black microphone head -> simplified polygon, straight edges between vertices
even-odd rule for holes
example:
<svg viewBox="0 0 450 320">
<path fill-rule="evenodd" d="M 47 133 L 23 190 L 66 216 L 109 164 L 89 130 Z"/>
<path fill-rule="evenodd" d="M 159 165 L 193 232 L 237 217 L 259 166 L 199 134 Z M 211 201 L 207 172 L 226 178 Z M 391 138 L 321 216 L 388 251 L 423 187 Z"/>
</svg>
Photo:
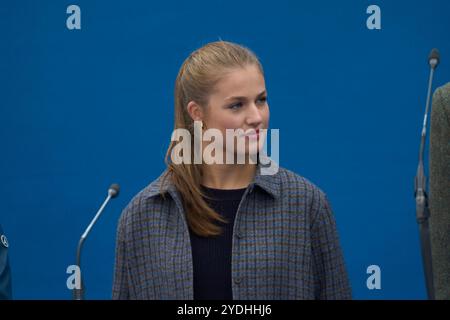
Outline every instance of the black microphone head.
<svg viewBox="0 0 450 320">
<path fill-rule="evenodd" d="M 112 197 L 110 198 L 114 198 L 118 196 L 119 194 L 120 188 L 118 184 L 113 184 L 109 187 L 108 194 Z"/>
<path fill-rule="evenodd" d="M 428 59 L 428 61 L 431 67 L 434 68 L 439 64 L 440 60 L 440 55 L 438 49 L 434 48 L 433 48 L 430 53 Z"/>
</svg>

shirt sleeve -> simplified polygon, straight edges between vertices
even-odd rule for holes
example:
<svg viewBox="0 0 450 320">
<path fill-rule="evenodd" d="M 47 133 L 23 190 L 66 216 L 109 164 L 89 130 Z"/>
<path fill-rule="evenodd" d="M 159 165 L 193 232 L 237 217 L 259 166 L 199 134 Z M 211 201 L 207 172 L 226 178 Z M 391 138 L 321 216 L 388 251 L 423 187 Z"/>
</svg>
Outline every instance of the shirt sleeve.
<svg viewBox="0 0 450 320">
<path fill-rule="evenodd" d="M 322 300 L 336 300 L 351 299 L 351 290 L 346 269 L 342 250 L 341 249 L 335 220 L 326 195 L 320 189 L 314 191 L 312 208 L 313 218 L 311 229 L 314 282 L 315 284 L 315 298 Z"/>
<path fill-rule="evenodd" d="M 429 206 L 431 213 L 429 220 L 430 235 L 431 241 L 434 281 L 435 298 L 438 300 L 450 300 L 450 252 L 448 245 L 450 241 L 450 178 L 450 89 L 450 82 L 436 90 L 433 96 L 433 103 L 432 107 L 429 151 Z"/>
<path fill-rule="evenodd" d="M 122 214 L 118 224 L 116 241 L 115 264 L 114 276 L 112 294 L 112 300 L 125 300 L 130 299 L 129 288 L 128 270 L 128 266 L 126 254 L 125 231 L 124 215 Z"/>
</svg>

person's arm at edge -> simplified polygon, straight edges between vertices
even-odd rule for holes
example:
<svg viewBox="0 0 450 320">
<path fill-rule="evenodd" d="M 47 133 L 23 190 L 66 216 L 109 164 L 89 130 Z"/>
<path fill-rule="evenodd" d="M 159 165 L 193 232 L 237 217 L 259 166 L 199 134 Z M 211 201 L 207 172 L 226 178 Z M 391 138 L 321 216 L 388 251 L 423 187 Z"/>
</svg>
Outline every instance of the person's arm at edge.
<svg viewBox="0 0 450 320">
<path fill-rule="evenodd" d="M 340 246 L 338 233 L 334 216 L 326 195 L 320 189 L 316 189 L 313 193 L 312 215 L 313 219 L 311 228 L 313 263 L 314 276 L 315 280 L 315 298 L 322 300 L 332 300 L 351 299 L 351 290 L 342 250 Z"/>
<path fill-rule="evenodd" d="M 120 218 L 118 223 L 116 241 L 115 259 L 114 276 L 112 294 L 112 300 L 125 300 L 130 299 L 129 287 L 128 270 L 126 249 L 125 240 L 125 229 L 126 225 L 125 221 L 126 217 L 126 208 Z"/>
</svg>

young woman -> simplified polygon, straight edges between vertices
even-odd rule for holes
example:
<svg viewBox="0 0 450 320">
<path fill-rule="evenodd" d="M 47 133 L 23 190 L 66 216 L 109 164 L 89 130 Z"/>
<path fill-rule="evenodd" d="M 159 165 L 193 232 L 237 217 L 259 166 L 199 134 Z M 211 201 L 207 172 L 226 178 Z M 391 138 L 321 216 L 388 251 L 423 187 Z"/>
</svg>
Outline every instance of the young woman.
<svg viewBox="0 0 450 320">
<path fill-rule="evenodd" d="M 263 173 L 264 164 L 272 165 L 271 160 L 261 153 L 262 134 L 269 124 L 269 110 L 262 66 L 253 52 L 242 46 L 230 42 L 220 41 L 210 43 L 195 51 L 183 62 L 175 83 L 175 128 L 189 133 L 193 138 L 190 142 L 192 154 L 183 149 L 182 157 L 193 161 L 173 161 L 178 141 L 171 141 L 166 158 L 167 168 L 158 178 L 134 197 L 122 213 L 118 226 L 113 299 L 256 299 L 349 299 L 351 293 L 342 252 L 340 247 L 334 218 L 325 194 L 308 180 L 282 167 L 271 174 Z M 215 156 L 233 153 L 231 159 L 243 153 L 247 156 L 245 163 L 194 162 L 195 142 L 202 152 L 208 147 L 201 135 L 210 129 L 214 129 L 225 137 L 222 150 L 215 150 Z M 227 140 L 226 129 L 241 129 L 247 133 L 245 148 L 227 148 L 229 143 L 236 147 L 236 141 Z M 256 142 L 257 162 L 250 161 L 251 144 Z M 201 122 L 199 135 L 194 125 Z"/>
</svg>

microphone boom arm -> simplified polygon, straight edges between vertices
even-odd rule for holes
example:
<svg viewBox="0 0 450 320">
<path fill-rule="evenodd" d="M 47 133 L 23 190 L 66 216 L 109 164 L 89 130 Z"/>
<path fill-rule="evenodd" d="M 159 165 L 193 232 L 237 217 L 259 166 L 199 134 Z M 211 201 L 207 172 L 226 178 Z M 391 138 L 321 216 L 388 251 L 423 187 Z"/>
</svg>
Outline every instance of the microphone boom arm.
<svg viewBox="0 0 450 320">
<path fill-rule="evenodd" d="M 78 266 L 80 273 L 80 288 L 73 289 L 73 300 L 84 300 L 84 289 L 83 278 L 81 268 L 81 253 L 82 247 L 84 242 L 91 230 L 94 225 L 102 213 L 104 209 L 110 200 L 118 195 L 119 191 L 119 186 L 116 184 L 112 184 L 108 191 L 108 195 L 105 200 L 88 226 L 80 238 L 77 248 L 76 261 L 76 265 Z"/>
<path fill-rule="evenodd" d="M 415 179 L 415 192 L 414 194 L 416 202 L 416 220 L 419 225 L 419 229 L 421 241 L 421 248 L 425 279 L 427 294 L 429 300 L 435 300 L 433 277 L 431 245 L 428 220 L 430 216 L 430 212 L 428 204 L 428 197 L 426 191 L 426 177 L 424 173 L 424 163 L 423 159 L 426 140 L 426 131 L 431 94 L 432 82 L 435 68 L 439 61 L 439 54 L 437 50 L 433 49 L 429 59 L 430 67 L 430 73 L 429 78 L 425 112 L 422 131 L 421 134 L 421 140 L 419 152 L 418 166 Z"/>
</svg>

